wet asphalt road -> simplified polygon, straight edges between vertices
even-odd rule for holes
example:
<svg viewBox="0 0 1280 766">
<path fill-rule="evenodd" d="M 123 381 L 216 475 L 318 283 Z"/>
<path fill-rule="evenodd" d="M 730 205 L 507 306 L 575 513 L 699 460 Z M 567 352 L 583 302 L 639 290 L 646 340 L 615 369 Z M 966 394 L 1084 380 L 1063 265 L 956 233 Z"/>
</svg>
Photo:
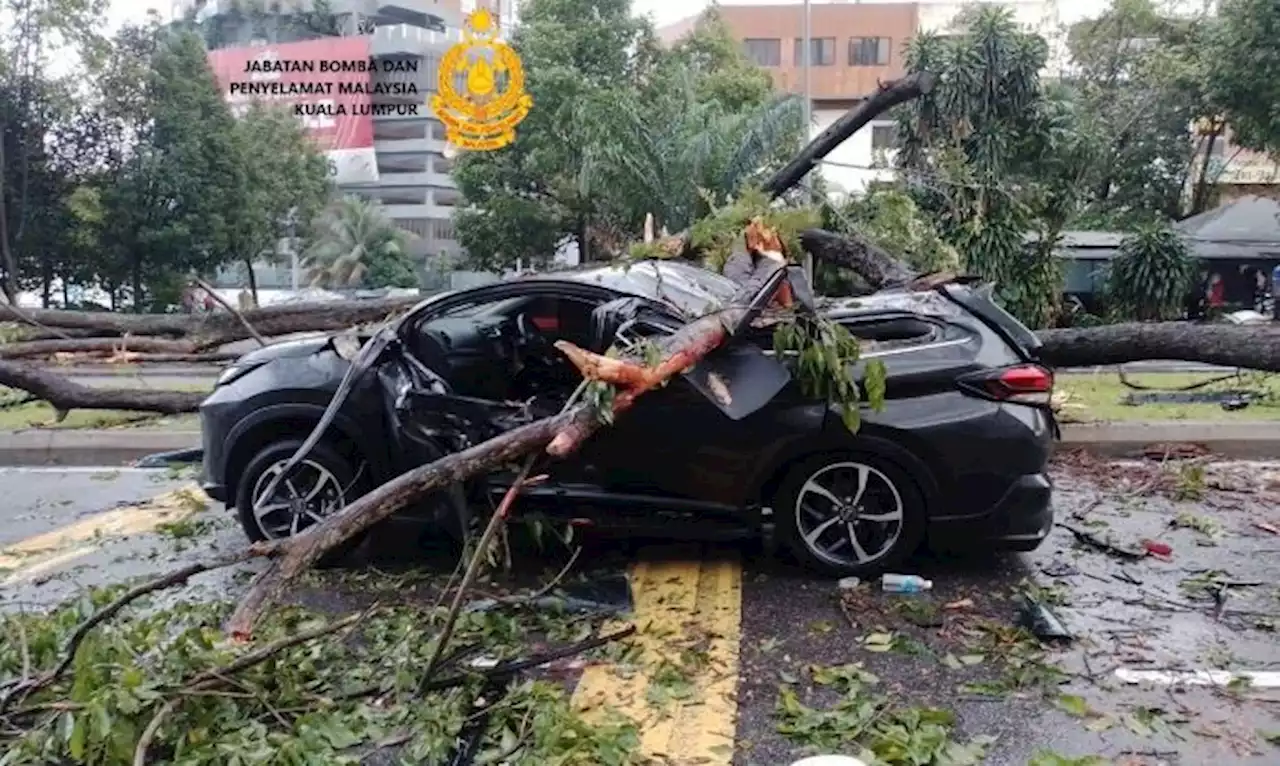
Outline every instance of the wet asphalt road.
<svg viewBox="0 0 1280 766">
<path fill-rule="evenodd" d="M 832 705 L 836 696 L 808 681 L 807 667 L 859 663 L 880 678 L 879 691 L 901 707 L 936 706 L 956 713 L 956 738 L 997 737 L 984 762 L 1001 766 L 1023 765 L 1041 748 L 1066 756 L 1099 755 L 1125 764 L 1277 763 L 1280 747 L 1265 740 L 1280 730 L 1280 689 L 1134 687 L 1117 681 L 1116 668 L 1280 671 L 1280 537 L 1253 524 L 1280 525 L 1274 494 L 1243 492 L 1277 481 L 1274 466 L 1251 465 L 1205 468 L 1203 498 L 1178 502 L 1138 492 L 1153 468 L 1145 464 L 1115 472 L 1132 476 L 1110 492 L 1101 492 L 1094 477 L 1058 472 L 1058 518 L 1127 547 L 1149 537 L 1173 546 L 1169 561 L 1148 557 L 1130 559 L 1078 545 L 1072 533 L 1059 528 L 1035 554 L 939 558 L 923 555 L 902 569 L 934 580 L 931 594 L 888 596 L 865 584 L 842 602 L 836 586 L 774 562 L 757 562 L 744 573 L 738 747 L 734 762 L 740 766 L 778 766 L 811 752 L 780 734 L 775 709 L 782 684 L 792 684 L 802 702 L 820 708 Z M 1014 594 L 1029 590 L 1047 604 L 1077 638 L 1020 671 L 1005 664 L 1030 645 L 1020 639 L 993 646 L 990 625 L 1011 631 L 1020 614 Z M 1220 615 L 1200 583 L 1233 581 Z M 864 646 L 869 634 L 894 634 L 892 651 L 873 651 Z M 982 656 L 973 667 L 952 658 Z M 1170 528 L 1171 520 L 1200 528 Z M 943 623 L 921 629 L 912 622 Z"/>
<path fill-rule="evenodd" d="M 1154 462 L 1130 466 L 1078 467 L 1058 472 L 1058 518 L 1124 547 L 1148 537 L 1173 546 L 1171 559 L 1127 558 L 1078 545 L 1071 533 L 1059 528 L 1040 551 L 1026 555 L 917 558 L 902 569 L 934 579 L 935 591 L 921 596 L 886 596 L 865 585 L 842 599 L 835 584 L 797 569 L 756 545 L 744 546 L 736 766 L 785 766 L 808 752 L 803 744 L 781 734 L 775 710 L 782 685 L 790 685 L 804 704 L 820 709 L 834 702 L 833 694 L 810 683 L 810 667 L 859 663 L 880 678 L 876 689 L 898 707 L 936 706 L 956 713 L 955 739 L 994 736 L 985 764 L 1022 765 L 1042 747 L 1070 756 L 1098 754 L 1126 764 L 1276 763 L 1280 750 L 1261 735 L 1280 731 L 1280 689 L 1135 687 L 1117 681 L 1115 669 L 1207 669 L 1280 671 L 1280 536 L 1256 525 L 1280 525 L 1280 466 L 1242 463 L 1166 470 L 1157 486 L 1153 481 Z M 119 470 L 0 469 L 0 551 L 0 609 L 47 607 L 74 595 L 82 588 L 162 572 L 245 540 L 222 506 L 138 505 L 150 497 L 189 488 L 192 479 L 165 471 Z M 1015 592 L 1031 589 L 1076 633 L 1076 640 L 1014 670 L 1007 664 L 1035 647 L 1017 636 Z M 246 572 L 204 574 L 173 599 L 238 593 Z M 421 546 L 401 529 L 382 533 L 379 567 L 389 554 L 403 565 L 422 555 Z M 98 533 L 65 535 L 14 557 L 14 543 L 41 539 L 111 513 L 124 514 Z M 592 547 L 579 567 L 621 567 L 627 546 Z M 1220 610 L 1205 584 L 1231 582 Z M 893 649 L 876 652 L 867 637 L 893 635 Z M 1149 493 L 1200 495 L 1180 502 Z"/>
<path fill-rule="evenodd" d="M 199 501 L 190 472 L 109 467 L 97 468 L 30 468 L 0 467 L 0 554 L 0 609 L 44 608 L 58 604 L 87 588 L 117 583 L 133 577 L 157 575 L 201 557 L 224 545 L 241 544 L 228 516 Z M 219 572 L 195 580 L 196 587 L 220 588 Z M 149 502 L 161 496 L 161 503 Z"/>
</svg>

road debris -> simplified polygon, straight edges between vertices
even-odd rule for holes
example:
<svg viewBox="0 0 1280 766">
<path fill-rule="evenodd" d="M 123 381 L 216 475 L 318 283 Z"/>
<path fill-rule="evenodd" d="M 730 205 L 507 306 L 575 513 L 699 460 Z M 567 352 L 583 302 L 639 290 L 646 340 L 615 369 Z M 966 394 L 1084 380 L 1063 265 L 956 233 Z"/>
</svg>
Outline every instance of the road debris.
<svg viewBox="0 0 1280 766">
<path fill-rule="evenodd" d="M 918 593 L 928 591 L 933 588 L 933 582 L 915 575 L 885 574 L 881 580 L 882 590 L 887 593 Z"/>
<path fill-rule="evenodd" d="M 1027 629 L 1038 639 L 1057 641 L 1069 641 L 1074 638 L 1059 618 L 1045 605 L 1031 596 L 1024 593 L 1019 598 L 1018 624 Z"/>
</svg>

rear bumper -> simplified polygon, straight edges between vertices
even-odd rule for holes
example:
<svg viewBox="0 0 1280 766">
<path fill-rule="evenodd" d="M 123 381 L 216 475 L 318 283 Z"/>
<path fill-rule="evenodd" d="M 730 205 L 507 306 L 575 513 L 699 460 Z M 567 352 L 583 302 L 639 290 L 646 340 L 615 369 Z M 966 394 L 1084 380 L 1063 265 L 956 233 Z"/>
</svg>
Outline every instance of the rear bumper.
<svg viewBox="0 0 1280 766">
<path fill-rule="evenodd" d="M 929 532 L 930 542 L 934 547 L 951 548 L 987 548 L 999 550 L 1028 551 L 1036 549 L 1047 537 L 1052 529 L 1054 518 L 1052 503 L 1052 482 L 1044 472 L 1020 476 L 987 513 L 974 517 L 937 519 L 931 522 Z"/>
</svg>

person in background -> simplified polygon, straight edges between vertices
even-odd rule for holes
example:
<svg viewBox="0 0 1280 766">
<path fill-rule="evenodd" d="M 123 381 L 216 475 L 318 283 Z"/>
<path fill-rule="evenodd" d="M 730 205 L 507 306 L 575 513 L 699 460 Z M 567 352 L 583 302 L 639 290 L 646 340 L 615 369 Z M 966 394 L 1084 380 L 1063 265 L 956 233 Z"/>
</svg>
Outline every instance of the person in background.
<svg viewBox="0 0 1280 766">
<path fill-rule="evenodd" d="M 1207 293 L 1206 297 L 1208 306 L 1211 311 L 1216 310 L 1220 311 L 1225 305 L 1225 284 L 1220 274 L 1213 272 L 1209 279 Z"/>
</svg>

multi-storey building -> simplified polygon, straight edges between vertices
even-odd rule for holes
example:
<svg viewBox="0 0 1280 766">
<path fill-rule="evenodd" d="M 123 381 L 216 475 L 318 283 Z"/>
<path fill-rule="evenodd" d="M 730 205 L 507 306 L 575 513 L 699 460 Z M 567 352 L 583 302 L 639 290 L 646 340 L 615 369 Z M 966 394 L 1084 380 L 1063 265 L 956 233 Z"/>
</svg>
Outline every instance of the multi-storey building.
<svg viewBox="0 0 1280 766">
<path fill-rule="evenodd" d="M 477 6 L 476 0 L 328 0 L 327 4 L 306 0 L 283 0 L 274 4 L 256 4 L 258 9 L 250 13 L 248 0 L 184 0 L 209 30 L 210 46 L 216 49 L 275 45 L 320 39 L 335 31 L 344 36 L 367 36 L 369 55 L 376 61 L 412 61 L 417 70 L 377 71 L 371 74 L 372 83 L 413 82 L 416 93 L 373 96 L 374 103 L 413 105 L 416 109 L 373 114 L 372 119 L 374 167 L 335 179 L 340 191 L 380 202 L 397 225 L 411 233 L 410 252 L 417 258 L 425 287 L 440 283 L 452 257 L 461 254 L 452 219 L 461 198 L 451 177 L 444 128 L 427 105 L 436 85 L 440 60 L 449 46 L 461 39 L 459 30 L 463 17 Z M 290 287 L 290 268 L 263 266 L 255 270 L 262 288 Z M 322 8 L 333 16 L 334 25 L 299 23 L 297 12 Z M 481 4 L 499 12 L 500 23 L 509 24 L 509 3 L 481 0 Z M 237 281 L 230 273 L 225 281 Z"/>
<path fill-rule="evenodd" d="M 815 136 L 876 88 L 878 83 L 900 77 L 903 72 L 903 46 L 919 28 L 919 6 L 915 3 L 893 2 L 889 3 L 813 3 L 810 9 L 810 94 L 813 101 L 811 131 Z M 804 5 L 798 3 L 771 5 L 721 5 L 718 11 L 736 39 L 740 39 L 749 58 L 770 72 L 778 89 L 797 94 L 804 94 Z M 892 123 L 880 121 L 855 134 L 826 158 L 820 172 L 835 193 L 851 193 L 863 190 L 870 181 L 888 177 L 889 154 L 895 134 Z M 694 17 L 662 28 L 658 34 L 671 43 L 690 31 L 698 19 Z"/>
<path fill-rule="evenodd" d="M 930 2 L 887 2 L 880 0 L 815 0 L 808 9 L 812 58 L 809 70 L 812 111 L 811 135 L 817 135 L 859 101 L 873 93 L 878 83 L 902 76 L 905 44 L 922 30 L 946 35 L 954 30 L 960 12 L 975 4 L 974 0 L 946 0 Z M 803 39 L 806 9 L 803 2 L 769 5 L 720 5 L 719 13 L 750 58 L 771 73 L 778 89 L 798 94 L 804 93 Z M 856 133 L 827 157 L 821 168 L 822 175 L 835 192 L 856 193 L 875 180 L 887 179 L 896 132 L 891 122 L 879 121 Z M 1019 24 L 1037 31 L 1051 43 L 1046 75 L 1059 73 L 1065 60 L 1064 24 L 1084 17 L 1084 8 L 1061 14 L 1057 0 L 996 0 L 988 4 L 1008 7 Z M 697 16 L 663 27 L 658 33 L 670 43 L 689 32 L 697 22 Z M 1096 12 L 1096 0 L 1083 0 L 1080 4 Z"/>
</svg>

